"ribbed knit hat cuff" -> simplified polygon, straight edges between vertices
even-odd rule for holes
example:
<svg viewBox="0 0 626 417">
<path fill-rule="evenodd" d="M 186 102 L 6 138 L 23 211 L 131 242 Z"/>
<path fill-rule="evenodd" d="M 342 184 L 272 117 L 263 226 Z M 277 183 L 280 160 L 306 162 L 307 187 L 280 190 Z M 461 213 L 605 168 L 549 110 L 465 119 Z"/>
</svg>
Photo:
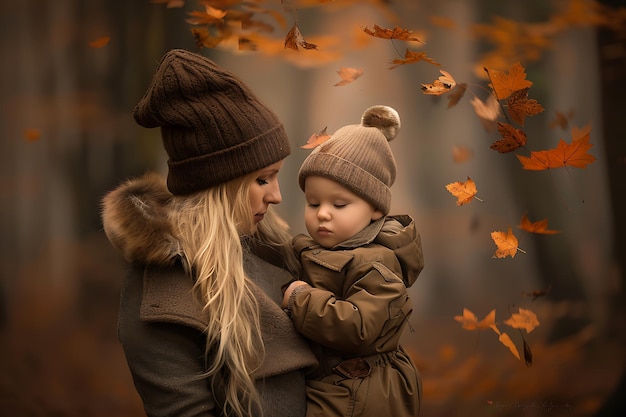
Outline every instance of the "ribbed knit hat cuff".
<svg viewBox="0 0 626 417">
<path fill-rule="evenodd" d="M 385 215 L 389 214 L 391 203 L 391 191 L 389 187 L 367 171 L 347 160 L 332 154 L 318 152 L 310 155 L 303 164 L 298 175 L 300 188 L 304 191 L 306 177 L 316 175 L 328 178 L 339 183 L 373 205 L 376 209 L 381 211 Z"/>
<path fill-rule="evenodd" d="M 226 148 L 220 152 L 208 154 L 180 161 L 168 161 L 169 168 L 167 182 L 168 188 L 171 193 L 177 195 L 191 194 L 264 168 L 285 158 L 290 154 L 291 150 L 283 125 L 279 125 L 265 133 L 234 147 Z"/>
</svg>

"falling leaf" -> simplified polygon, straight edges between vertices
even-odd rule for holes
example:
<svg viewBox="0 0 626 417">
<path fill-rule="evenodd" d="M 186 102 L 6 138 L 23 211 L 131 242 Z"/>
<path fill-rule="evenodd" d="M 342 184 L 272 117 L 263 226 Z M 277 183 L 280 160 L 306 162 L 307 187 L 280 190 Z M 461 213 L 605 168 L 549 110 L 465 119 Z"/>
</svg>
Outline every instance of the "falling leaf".
<svg viewBox="0 0 626 417">
<path fill-rule="evenodd" d="M 510 318 L 504 321 L 504 324 L 517 329 L 524 329 L 528 333 L 532 332 L 540 324 L 535 313 L 530 310 L 519 308 L 519 313 L 513 313 Z"/>
<path fill-rule="evenodd" d="M 469 203 L 474 198 L 477 193 L 476 183 L 468 176 L 467 180 L 464 182 L 455 182 L 447 184 L 446 188 L 453 196 L 457 197 L 457 206 L 461 206 Z"/>
<path fill-rule="evenodd" d="M 521 155 L 516 155 L 522 164 L 523 168 L 529 170 L 543 170 L 568 166 L 580 168 L 586 168 L 587 165 L 595 161 L 595 157 L 587 152 L 593 145 L 589 143 L 590 137 L 590 125 L 582 129 L 572 128 L 572 142 L 569 144 L 561 139 L 556 148 L 548 150 L 536 151 L 531 152 L 530 157 L 526 157 Z"/>
<path fill-rule="evenodd" d="M 227 12 L 223 10 L 215 8 L 205 3 L 205 11 L 194 11 L 187 13 L 193 18 L 186 19 L 186 22 L 192 25 L 208 25 L 213 24 L 222 20 L 226 16 Z"/>
<path fill-rule="evenodd" d="M 500 333 L 496 326 L 495 321 L 495 316 L 496 312 L 495 309 L 491 310 L 479 323 L 477 316 L 470 310 L 464 307 L 462 316 L 455 316 L 454 318 L 457 322 L 461 323 L 462 327 L 467 330 L 483 330 L 491 328 L 493 330 L 498 334 Z"/>
<path fill-rule="evenodd" d="M 36 128 L 28 128 L 24 130 L 23 135 L 24 139 L 29 142 L 34 142 L 40 139 L 41 135 L 41 130 Z"/>
<path fill-rule="evenodd" d="M 358 78 L 362 76 L 364 72 L 363 68 L 340 67 L 340 68 L 337 72 L 342 80 L 333 85 L 336 86 L 344 86 L 354 81 Z"/>
<path fill-rule="evenodd" d="M 88 43 L 89 47 L 96 49 L 101 48 L 107 45 L 110 41 L 110 37 L 108 36 L 102 36 Z"/>
<path fill-rule="evenodd" d="M 559 127 L 564 130 L 567 129 L 570 120 L 572 119 L 574 115 L 574 111 L 570 110 L 567 115 L 559 111 L 556 111 L 554 119 L 550 122 L 549 127 L 552 128 Z"/>
<path fill-rule="evenodd" d="M 498 131 L 502 138 L 491 145 L 490 149 L 496 150 L 500 153 L 506 153 L 511 152 L 525 145 L 527 140 L 526 134 L 522 130 L 518 129 L 507 123 L 497 122 Z"/>
<path fill-rule="evenodd" d="M 300 146 L 300 148 L 305 149 L 310 149 L 314 148 L 328 140 L 331 136 L 327 132 L 327 127 L 324 127 L 320 132 L 312 134 L 307 141 L 305 145 Z"/>
<path fill-rule="evenodd" d="M 545 219 L 534 222 L 531 222 L 526 214 L 524 214 L 521 219 L 521 223 L 518 227 L 521 229 L 531 233 L 544 234 L 556 234 L 560 233 L 560 231 L 548 229 L 548 219 Z"/>
<path fill-rule="evenodd" d="M 478 97 L 474 97 L 470 102 L 473 107 L 475 112 L 480 119 L 483 126 L 487 131 L 491 131 L 495 128 L 496 124 L 496 120 L 501 116 L 501 108 L 499 103 L 497 99 L 492 95 L 490 95 L 485 103 L 480 99 Z"/>
<path fill-rule="evenodd" d="M 521 360 L 520 355 L 514 343 L 509 336 L 509 335 L 503 332 L 499 337 L 499 341 L 510 350 L 513 355 L 519 360 L 520 358 Z"/>
<path fill-rule="evenodd" d="M 222 42 L 223 38 L 214 36 L 210 34 L 208 28 L 204 27 L 198 28 L 192 28 L 191 31 L 194 37 L 195 42 L 197 47 L 201 49 L 205 47 L 208 48 L 213 48 L 218 45 Z"/>
<path fill-rule="evenodd" d="M 526 117 L 536 115 L 544 111 L 543 107 L 536 100 L 528 98 L 528 92 L 529 88 L 524 88 L 524 89 L 513 92 L 507 100 L 508 109 L 511 119 L 522 126 L 524 125 Z"/>
<path fill-rule="evenodd" d="M 454 91 L 448 96 L 448 100 L 449 100 L 447 108 L 450 108 L 456 105 L 461 99 L 465 93 L 467 88 L 467 84 L 466 83 L 462 83 L 457 85 Z"/>
<path fill-rule="evenodd" d="M 317 49 L 317 45 L 310 43 L 306 42 L 299 29 L 295 21 L 292 27 L 286 36 L 284 44 L 284 48 L 289 48 L 297 51 L 301 48 L 309 50 L 312 49 Z"/>
<path fill-rule="evenodd" d="M 523 347 L 524 357 L 525 363 L 527 367 L 531 367 L 532 365 L 533 355 L 529 345 L 526 341 L 527 340 L 523 339 Z"/>
<path fill-rule="evenodd" d="M 429 15 L 429 20 L 432 25 L 436 27 L 443 28 L 441 29 L 453 30 L 457 28 L 457 23 L 453 20 L 446 17 L 439 16 L 435 16 L 431 15 L 430 17 Z"/>
<path fill-rule="evenodd" d="M 437 66 L 441 65 L 433 59 L 427 56 L 426 52 L 417 52 L 407 49 L 405 53 L 404 59 L 394 59 L 390 62 L 394 65 L 388 68 L 393 69 L 398 66 L 407 64 L 416 63 L 420 61 L 425 61 Z"/>
<path fill-rule="evenodd" d="M 371 36 L 384 39 L 394 39 L 404 41 L 413 41 L 423 43 L 417 38 L 412 36 L 413 32 L 414 31 L 410 30 L 404 29 L 396 25 L 393 29 L 385 29 L 375 24 L 372 30 L 365 26 L 362 31 Z"/>
<path fill-rule="evenodd" d="M 514 258 L 518 250 L 524 252 L 518 248 L 518 240 L 512 232 L 511 227 L 509 227 L 508 232 L 496 231 L 492 232 L 491 235 L 492 238 L 497 247 L 497 249 L 493 257 L 496 258 L 503 258 L 507 256 Z"/>
<path fill-rule="evenodd" d="M 551 289 L 552 285 L 550 284 L 547 288 L 543 289 L 535 290 L 528 292 L 523 292 L 522 294 L 523 296 L 532 297 L 532 301 L 536 301 L 534 300 L 540 297 L 545 296 L 551 291 Z"/>
<path fill-rule="evenodd" d="M 456 82 L 452 76 L 447 72 L 443 70 L 440 70 L 441 76 L 436 80 L 432 83 L 428 84 L 421 84 L 421 88 L 423 93 L 429 95 L 434 95 L 438 96 L 443 94 L 451 90 L 456 86 Z"/>
<path fill-rule="evenodd" d="M 485 69 L 489 74 L 491 81 L 489 85 L 493 90 L 498 100 L 503 100 L 508 98 L 512 93 L 529 87 L 534 84 L 530 81 L 525 79 L 526 75 L 525 70 L 518 61 L 517 63 L 513 64 L 507 73 L 496 70 L 489 70 Z"/>
<path fill-rule="evenodd" d="M 466 161 L 472 158 L 473 156 L 473 151 L 470 149 L 464 146 L 453 146 L 452 149 L 452 157 L 454 162 L 457 163 L 461 163 Z"/>
</svg>

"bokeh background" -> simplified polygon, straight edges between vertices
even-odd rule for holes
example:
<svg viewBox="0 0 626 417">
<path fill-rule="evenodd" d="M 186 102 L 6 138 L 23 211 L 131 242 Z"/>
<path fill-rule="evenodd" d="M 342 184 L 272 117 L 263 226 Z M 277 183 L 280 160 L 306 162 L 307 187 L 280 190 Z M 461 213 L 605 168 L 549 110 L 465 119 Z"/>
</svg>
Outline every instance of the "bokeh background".
<svg viewBox="0 0 626 417">
<path fill-rule="evenodd" d="M 403 128 L 392 145 L 399 167 L 392 212 L 412 214 L 422 235 L 426 267 L 411 292 L 415 309 L 404 342 L 418 364 L 424 381 L 423 416 L 609 416 L 624 413 L 624 296 L 626 140 L 623 124 L 626 77 L 626 13 L 620 1 L 556 0 L 499 1 L 475 0 L 266 1 L 277 14 L 263 17 L 276 31 L 264 35 L 274 38 L 254 51 L 239 51 L 236 42 L 225 42 L 215 49 L 199 48 L 191 32 L 190 12 L 205 10 L 201 1 L 153 2 L 146 0 L 0 0 L 0 145 L 0 414 L 8 416 L 142 416 L 143 412 L 116 336 L 117 305 L 125 266 L 103 235 L 100 217 L 100 198 L 122 181 L 150 170 L 166 173 L 166 160 L 157 129 L 142 129 L 133 122 L 131 111 L 142 95 L 163 52 L 175 47 L 200 52 L 241 77 L 282 119 L 295 147 L 280 176 L 284 201 L 278 208 L 296 233 L 304 231 L 301 216 L 303 201 L 296 180 L 297 169 L 309 151 L 300 148 L 313 133 L 359 122 L 362 112 L 373 104 L 387 104 L 399 111 Z M 597 160 L 585 169 L 571 168 L 538 172 L 524 171 L 513 154 L 499 154 L 488 147 L 498 137 L 485 129 L 469 101 L 475 97 L 485 100 L 489 92 L 483 66 L 504 71 L 519 60 L 533 83 L 529 95 L 544 106 L 545 112 L 528 119 L 524 128 L 530 150 L 553 148 L 560 137 L 569 143 L 571 127 L 591 125 L 591 151 Z M 481 319 L 495 308 L 498 327 L 509 334 L 521 352 L 524 340 L 533 352 L 532 367 L 514 357 L 492 331 L 467 331 L 454 318 L 468 308 Z M 469 87 L 459 104 L 449 109 L 447 98 L 423 95 L 419 86 L 437 79 L 442 68 Z M 514 258 L 495 259 L 490 232 L 510 227 L 518 237 L 521 250 Z M 459 208 L 444 185 L 470 177 L 477 183 L 479 199 Z M 362 27 L 411 29 L 424 44 L 378 39 L 364 35 Z M 528 334 L 502 324 L 519 307 L 535 311 L 541 325 Z M 283 39 L 295 21 L 307 42 L 318 44 L 318 50 L 297 52 L 283 48 Z M 525 212 L 533 222 L 546 218 L 557 235 L 533 235 L 516 228 Z M 402 59 L 406 48 L 422 51 L 442 65 L 419 62 L 389 69 L 391 59 Z M 363 76 L 344 86 L 337 86 L 339 67 L 364 68 Z M 469 149 L 472 158 L 460 163 L 453 159 L 453 148 Z M 566 129 L 554 125 L 558 114 L 565 115 Z M 548 289 L 548 293 L 534 299 L 530 294 Z"/>
</svg>

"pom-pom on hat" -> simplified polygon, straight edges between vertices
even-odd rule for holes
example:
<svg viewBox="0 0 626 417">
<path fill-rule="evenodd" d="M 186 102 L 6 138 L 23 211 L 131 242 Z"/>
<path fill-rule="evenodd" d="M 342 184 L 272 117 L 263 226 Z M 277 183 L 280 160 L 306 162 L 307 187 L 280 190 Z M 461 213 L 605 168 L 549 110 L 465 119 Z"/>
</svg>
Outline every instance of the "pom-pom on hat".
<svg viewBox="0 0 626 417">
<path fill-rule="evenodd" d="M 160 127 L 164 147 L 169 157 L 167 185 L 172 194 L 183 195 L 202 190 L 258 170 L 281 160 L 290 154 L 290 144 L 283 126 L 276 115 L 260 101 L 242 81 L 207 58 L 185 50 L 177 49 L 167 52 L 161 60 L 146 93 L 134 109 L 133 116 L 139 125 L 150 128 Z"/>
<path fill-rule="evenodd" d="M 303 163 L 299 172 L 299 187 L 304 191 L 306 177 L 316 175 L 326 177 L 339 183 L 370 203 L 385 215 L 389 213 L 391 202 L 391 187 L 396 177 L 396 163 L 388 142 L 395 138 L 400 127 L 400 119 L 397 111 L 388 106 L 377 105 L 367 109 L 363 114 L 359 125 L 351 125 L 345 126 L 336 131 L 328 140 L 316 147 Z"/>
</svg>

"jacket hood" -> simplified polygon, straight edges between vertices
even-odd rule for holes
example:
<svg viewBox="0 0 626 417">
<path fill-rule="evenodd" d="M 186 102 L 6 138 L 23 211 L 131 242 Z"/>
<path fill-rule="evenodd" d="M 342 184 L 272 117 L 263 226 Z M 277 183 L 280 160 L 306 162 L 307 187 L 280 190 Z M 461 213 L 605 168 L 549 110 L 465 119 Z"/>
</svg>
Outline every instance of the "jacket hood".
<svg viewBox="0 0 626 417">
<path fill-rule="evenodd" d="M 164 177 L 154 173 L 148 173 L 141 177 L 127 181 L 112 191 L 105 195 L 102 201 L 102 219 L 104 231 L 110 243 L 129 263 L 153 263 L 159 265 L 171 265 L 182 256 L 181 248 L 170 219 L 172 194 L 168 191 Z"/>
</svg>

